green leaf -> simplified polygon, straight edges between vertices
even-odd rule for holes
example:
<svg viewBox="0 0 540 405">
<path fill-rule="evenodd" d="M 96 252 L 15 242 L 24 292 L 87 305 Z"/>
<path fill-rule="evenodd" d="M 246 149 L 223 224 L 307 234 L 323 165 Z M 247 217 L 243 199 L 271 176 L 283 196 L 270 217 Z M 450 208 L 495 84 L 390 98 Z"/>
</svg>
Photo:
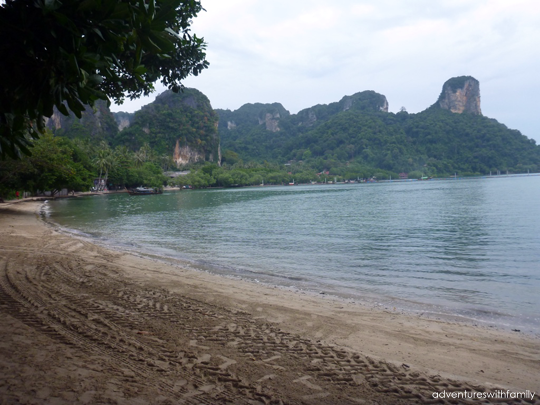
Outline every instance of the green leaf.
<svg viewBox="0 0 540 405">
<path fill-rule="evenodd" d="M 56 105 L 57 108 L 63 115 L 68 116 L 69 114 L 69 113 L 66 107 L 63 103 L 61 103 Z"/>
<path fill-rule="evenodd" d="M 93 30 L 101 39 L 105 41 L 105 39 L 102 34 L 100 29 L 99 29 L 95 27 L 94 26 Z"/>
<path fill-rule="evenodd" d="M 69 61 L 71 68 L 75 71 L 77 75 L 81 74 L 76 56 L 74 55 L 76 54 L 70 54 L 69 57 Z"/>
<path fill-rule="evenodd" d="M 76 98 L 70 97 L 66 99 L 66 100 L 70 109 L 77 117 L 78 118 L 82 118 L 82 112 L 85 108 L 81 101 Z"/>
</svg>

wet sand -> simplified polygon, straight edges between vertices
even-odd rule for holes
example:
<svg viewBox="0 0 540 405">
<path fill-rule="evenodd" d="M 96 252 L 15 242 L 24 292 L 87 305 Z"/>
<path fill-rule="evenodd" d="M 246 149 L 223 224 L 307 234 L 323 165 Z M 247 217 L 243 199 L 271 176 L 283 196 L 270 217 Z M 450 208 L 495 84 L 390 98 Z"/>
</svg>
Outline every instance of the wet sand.
<svg viewBox="0 0 540 405">
<path fill-rule="evenodd" d="M 43 222 L 37 213 L 41 203 L 0 204 L 0 403 L 55 404 L 223 404 L 333 404 L 462 403 L 432 398 L 434 392 L 493 392 L 497 389 L 540 392 L 540 339 L 522 334 L 438 320 L 430 320 L 389 310 L 381 310 L 321 295 L 301 293 L 213 275 L 122 252 L 113 251 L 58 232 Z M 473 399 L 472 403 L 531 403 L 512 400 L 492 402 Z"/>
</svg>

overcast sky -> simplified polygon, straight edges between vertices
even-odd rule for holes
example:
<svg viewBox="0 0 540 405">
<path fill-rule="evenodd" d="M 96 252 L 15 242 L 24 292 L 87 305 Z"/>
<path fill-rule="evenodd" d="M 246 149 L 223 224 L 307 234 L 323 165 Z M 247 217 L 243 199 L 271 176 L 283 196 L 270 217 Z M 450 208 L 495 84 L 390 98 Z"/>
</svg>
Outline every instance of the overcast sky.
<svg viewBox="0 0 540 405">
<path fill-rule="evenodd" d="M 193 32 L 205 38 L 210 67 L 197 77 L 191 77 L 184 82 L 185 86 L 198 89 L 209 98 L 213 107 L 234 110 L 246 103 L 280 103 L 293 114 L 304 108 L 338 101 L 344 96 L 367 90 L 373 90 L 386 96 L 391 112 L 397 112 L 403 106 L 411 113 L 421 112 L 435 102 L 446 80 L 454 76 L 471 75 L 480 81 L 482 113 L 540 142 L 540 0 L 337 0 L 331 3 L 327 0 L 202 0 L 205 10 L 193 22 Z M 114 111 L 134 111 L 154 100 L 155 96 L 112 107 Z"/>
</svg>

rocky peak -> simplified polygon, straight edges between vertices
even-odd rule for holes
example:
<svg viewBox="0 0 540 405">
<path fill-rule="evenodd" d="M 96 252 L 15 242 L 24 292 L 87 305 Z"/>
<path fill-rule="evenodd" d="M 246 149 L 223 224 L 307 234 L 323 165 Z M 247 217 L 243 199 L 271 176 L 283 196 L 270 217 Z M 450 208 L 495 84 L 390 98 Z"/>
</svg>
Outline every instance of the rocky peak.
<svg viewBox="0 0 540 405">
<path fill-rule="evenodd" d="M 448 110 L 454 113 L 460 114 L 464 112 L 477 115 L 482 115 L 481 110 L 479 81 L 470 76 L 461 76 L 450 79 L 444 83 L 442 91 L 437 103 L 440 108 Z"/>
<path fill-rule="evenodd" d="M 339 103 L 341 111 L 355 110 L 366 111 L 377 111 L 388 112 L 388 102 L 385 96 L 375 92 L 369 90 L 354 94 L 351 96 L 345 96 L 341 99 Z"/>
<path fill-rule="evenodd" d="M 369 90 L 353 94 L 350 96 L 345 96 L 338 102 L 331 103 L 327 105 L 318 105 L 302 110 L 298 114 L 298 125 L 309 127 L 314 126 L 319 121 L 326 121 L 335 115 L 349 110 L 367 112 L 365 113 L 382 112 L 388 112 L 388 101 L 384 95 Z"/>
</svg>

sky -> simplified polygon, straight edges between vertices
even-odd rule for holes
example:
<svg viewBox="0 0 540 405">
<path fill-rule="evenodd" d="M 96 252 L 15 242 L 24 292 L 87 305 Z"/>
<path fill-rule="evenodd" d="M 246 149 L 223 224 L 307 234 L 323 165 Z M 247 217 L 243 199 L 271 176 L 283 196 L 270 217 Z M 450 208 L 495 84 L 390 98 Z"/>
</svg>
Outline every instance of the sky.
<svg viewBox="0 0 540 405">
<path fill-rule="evenodd" d="M 343 96 L 366 90 L 373 90 L 387 97 L 390 112 L 398 112 L 402 106 L 410 113 L 422 112 L 436 101 L 446 80 L 461 75 L 474 76 L 480 83 L 482 113 L 540 142 L 540 0 L 337 0 L 333 2 L 326 0 L 202 0 L 203 10 L 193 21 L 192 32 L 205 39 L 210 67 L 197 77 L 190 77 L 183 82 L 186 87 L 196 88 L 207 96 L 214 108 L 235 110 L 247 103 L 280 103 L 293 114 L 311 106 L 339 101 Z M 112 110 L 133 112 L 151 101 L 166 88 L 156 84 L 156 94 L 113 107 Z"/>
</svg>

